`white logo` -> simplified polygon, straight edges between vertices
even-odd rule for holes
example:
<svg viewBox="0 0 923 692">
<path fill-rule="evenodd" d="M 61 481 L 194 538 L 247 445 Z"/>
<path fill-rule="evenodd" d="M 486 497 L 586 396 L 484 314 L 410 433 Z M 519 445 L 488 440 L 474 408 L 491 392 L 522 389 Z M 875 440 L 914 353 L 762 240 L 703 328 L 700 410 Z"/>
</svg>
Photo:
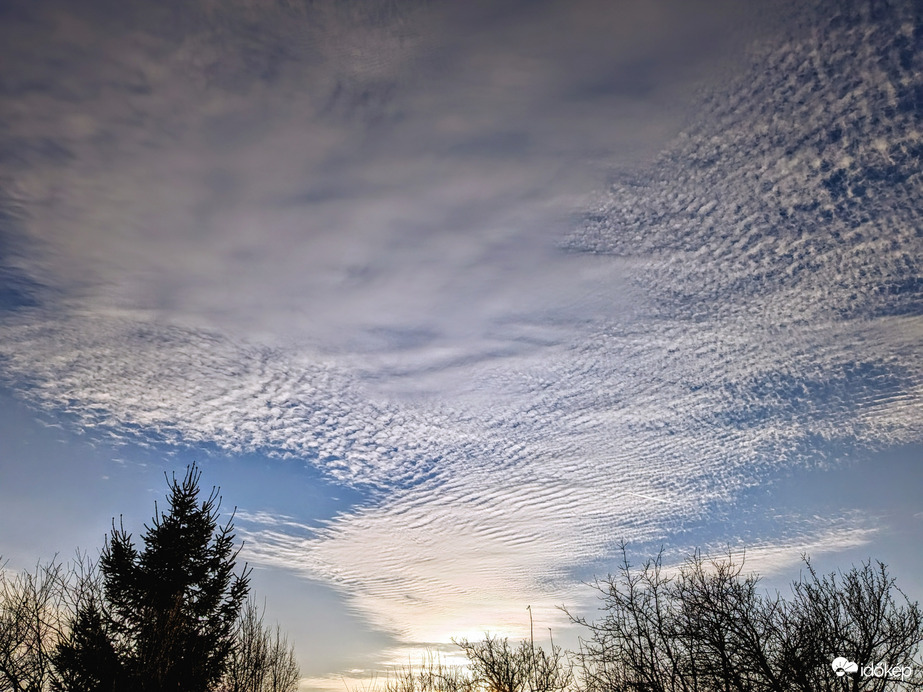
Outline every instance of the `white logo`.
<svg viewBox="0 0 923 692">
<path fill-rule="evenodd" d="M 841 656 L 836 658 L 832 661 L 831 666 L 838 677 L 842 677 L 848 673 L 856 673 L 859 669 L 858 665 L 854 662 L 850 661 L 844 657 Z"/>
<path fill-rule="evenodd" d="M 842 656 L 838 656 L 830 663 L 837 677 L 842 677 L 848 674 L 855 673 L 860 673 L 863 678 L 872 677 L 890 679 L 899 679 L 904 682 L 913 676 L 913 668 L 910 666 L 891 666 L 880 663 L 874 666 L 870 665 L 863 666 L 860 672 L 860 667 L 855 663 Z"/>
</svg>

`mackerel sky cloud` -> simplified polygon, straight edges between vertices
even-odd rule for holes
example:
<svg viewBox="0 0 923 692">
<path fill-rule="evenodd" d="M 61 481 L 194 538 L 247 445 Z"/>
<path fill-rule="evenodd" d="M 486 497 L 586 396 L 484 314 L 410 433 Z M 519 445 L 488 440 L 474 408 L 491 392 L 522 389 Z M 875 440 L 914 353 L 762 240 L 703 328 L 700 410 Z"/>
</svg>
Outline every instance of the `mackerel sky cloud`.
<svg viewBox="0 0 923 692">
<path fill-rule="evenodd" d="M 528 633 L 527 604 L 543 626 L 574 636 L 558 607 L 595 608 L 584 581 L 610 570 L 620 541 L 679 560 L 694 548 L 747 550 L 748 565 L 784 580 L 806 551 L 838 566 L 867 555 L 883 556 L 919 596 L 923 338 L 923 16 L 913 2 L 864 3 L 590 2 L 85 3 L 9 2 L 0 25 L 0 104 L 0 402 L 9 420 L 42 421 L 49 434 L 91 445 L 78 455 L 50 451 L 43 467 L 88 471 L 66 489 L 38 467 L 25 430 L 9 425 L 0 463 L 3 535 L 15 532 L 14 498 L 35 487 L 34 509 L 71 525 L 58 533 L 27 529 L 0 552 L 17 566 L 86 533 L 64 493 L 105 494 L 144 521 L 149 497 L 129 494 L 131 468 L 153 488 L 160 473 L 205 458 L 237 511 L 245 556 L 279 592 L 266 595 L 296 636 L 307 688 L 341 687 L 338 675 L 405 660 L 408 652 L 490 632 Z M 329 607 L 361 643 L 313 660 L 325 627 L 295 614 Z"/>
</svg>

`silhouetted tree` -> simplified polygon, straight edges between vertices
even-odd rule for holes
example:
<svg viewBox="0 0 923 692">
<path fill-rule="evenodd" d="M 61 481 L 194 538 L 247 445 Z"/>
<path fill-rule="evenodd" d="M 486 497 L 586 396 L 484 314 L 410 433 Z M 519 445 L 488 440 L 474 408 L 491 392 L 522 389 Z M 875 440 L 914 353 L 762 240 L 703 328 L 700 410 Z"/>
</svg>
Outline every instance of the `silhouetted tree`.
<svg viewBox="0 0 923 692">
<path fill-rule="evenodd" d="M 38 565 L 33 572 L 10 574 L 0 567 L 0 692 L 43 692 L 52 681 L 54 673 L 52 655 L 65 630 L 64 576 L 65 572 L 61 564 L 53 561 L 45 565 Z"/>
<path fill-rule="evenodd" d="M 419 665 L 404 667 L 390 673 L 383 682 L 373 688 L 386 692 L 479 692 L 479 684 L 468 667 L 445 664 L 439 657 L 430 653 Z"/>
<path fill-rule="evenodd" d="M 843 656 L 861 666 L 858 674 L 845 675 L 850 691 L 877 692 L 888 689 L 923 689 L 923 613 L 918 603 L 909 601 L 883 563 L 869 560 L 845 572 L 820 576 L 809 560 L 805 558 L 805 578 L 793 584 L 794 598 L 785 610 L 787 620 L 781 625 L 798 634 L 791 657 L 799 661 L 801 669 L 815 673 L 814 679 L 807 674 L 804 681 L 819 690 L 819 674 L 822 669 L 826 681 L 832 655 Z M 861 668 L 878 664 L 902 668 L 899 682 L 895 672 L 889 676 L 863 675 Z M 828 689 L 843 690 L 842 684 Z"/>
<path fill-rule="evenodd" d="M 125 687 L 127 674 L 114 644 L 110 626 L 97 600 L 89 600 L 76 612 L 68 635 L 58 646 L 53 659 L 59 676 L 52 686 L 56 690 L 81 690 L 85 692 L 117 692 Z"/>
<path fill-rule="evenodd" d="M 242 609 L 234 639 L 234 646 L 229 657 L 226 671 L 220 687 L 220 692 L 294 692 L 300 675 L 294 652 L 278 626 L 273 630 L 264 625 L 263 614 L 252 600 L 248 600 Z"/>
<path fill-rule="evenodd" d="M 552 644 L 549 652 L 527 640 L 521 641 L 518 646 L 512 646 L 507 638 L 492 637 L 488 633 L 482 641 L 473 642 L 463 639 L 456 642 L 463 650 L 469 661 L 473 679 L 491 692 L 563 692 L 572 682 L 571 665 L 562 649 Z"/>
<path fill-rule="evenodd" d="M 419 665 L 406 667 L 391 672 L 384 681 L 373 686 L 383 692 L 563 692 L 569 688 L 573 680 L 571 663 L 564 651 L 553 644 L 548 652 L 530 640 L 522 641 L 517 645 L 511 645 L 508 638 L 501 638 L 487 634 L 483 640 L 473 642 L 466 639 L 453 640 L 464 652 L 468 660 L 467 666 L 445 665 L 437 655 L 429 654 Z"/>
<path fill-rule="evenodd" d="M 125 688 L 125 670 L 115 646 L 111 620 L 108 616 L 103 591 L 102 578 L 97 564 L 92 562 L 84 555 L 79 555 L 64 582 L 68 605 L 68 619 L 66 631 L 56 646 L 53 656 L 53 662 L 57 674 L 51 685 L 51 689 L 61 692 L 68 690 L 82 690 L 86 692 L 115 692 Z"/>
<path fill-rule="evenodd" d="M 590 635 L 577 655 L 586 692 L 652 692 L 831 692 L 922 688 L 920 650 L 923 637 L 923 612 L 899 591 L 883 564 L 867 562 L 839 575 L 820 576 L 805 557 L 806 570 L 795 584 L 789 601 L 760 588 L 758 575 L 742 573 L 743 564 L 727 559 L 705 560 L 698 552 L 673 574 L 663 568 L 661 555 L 644 563 L 638 570 L 630 566 L 624 545 L 619 572 L 596 584 L 601 594 L 603 617 L 595 622 L 571 615 L 573 621 L 587 628 Z M 879 664 L 903 666 L 900 678 L 862 674 L 865 666 Z M 859 669 L 837 677 L 830 663 L 839 655 L 857 663 Z"/>
<path fill-rule="evenodd" d="M 169 483 L 168 511 L 156 513 L 150 526 L 145 525 L 144 550 L 137 550 L 131 536 L 122 526 L 114 528 L 103 549 L 100 564 L 102 597 L 85 599 L 76 610 L 71 633 L 56 657 L 63 690 L 85 692 L 89 689 L 149 692 L 205 692 L 215 689 L 223 674 L 234 645 L 235 622 L 248 592 L 248 570 L 236 575 L 233 526 L 230 518 L 222 527 L 218 524 L 220 501 L 215 488 L 205 500 L 200 500 L 199 481 L 202 473 L 192 464 L 181 482 L 174 477 Z"/>
</svg>

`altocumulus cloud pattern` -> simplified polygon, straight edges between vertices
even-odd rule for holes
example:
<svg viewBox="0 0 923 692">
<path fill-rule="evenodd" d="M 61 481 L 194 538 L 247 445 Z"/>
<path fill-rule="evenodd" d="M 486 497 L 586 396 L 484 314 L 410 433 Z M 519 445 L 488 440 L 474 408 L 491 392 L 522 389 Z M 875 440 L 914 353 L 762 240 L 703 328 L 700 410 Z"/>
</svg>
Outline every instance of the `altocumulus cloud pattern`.
<svg viewBox="0 0 923 692">
<path fill-rule="evenodd" d="M 748 68 L 728 83 L 702 94 L 694 120 L 651 165 L 618 174 L 559 242 L 548 266 L 562 288 L 547 313 L 534 302 L 499 308 L 484 333 L 502 332 L 502 348 L 467 342 L 447 356 L 439 339 L 379 366 L 364 353 L 243 338 L 218 317 L 204 330 L 166 300 L 152 320 L 150 307 L 99 295 L 72 276 L 56 287 L 51 278 L 73 249 L 50 229 L 58 205 L 75 204 L 65 193 L 33 194 L 29 177 L 55 156 L 52 145 L 22 155 L 30 164 L 3 173 L 18 180 L 3 205 L 19 259 L 5 260 L 18 282 L 0 323 L 0 365 L 4 379 L 37 405 L 69 412 L 82 427 L 119 439 L 180 445 L 199 442 L 307 461 L 340 483 L 369 490 L 369 501 L 311 531 L 293 530 L 283 517 L 257 517 L 248 534 L 250 558 L 291 568 L 338 586 L 369 621 L 412 642 L 438 641 L 446 631 L 477 634 L 483 621 L 521 627 L 523 603 L 577 597 L 574 569 L 605 557 L 617 540 L 654 541 L 734 504 L 740 493 L 783 470 L 814 462 L 827 447 L 871 449 L 921 440 L 923 248 L 923 18 L 912 3 L 827 3 L 782 37 L 750 46 Z M 349 71 L 324 107 L 358 120 L 390 117 L 387 79 L 408 57 L 384 51 L 382 63 L 363 61 L 361 79 Z M 860 517 L 796 520 L 764 546 L 770 557 L 778 544 L 843 548 L 867 541 L 872 530 Z M 254 48 L 250 58 L 267 75 L 285 59 Z M 430 390 L 430 382 L 447 383 L 449 395 L 391 396 L 393 389 Z M 236 95 L 231 77 L 216 67 L 212 77 Z M 396 18 L 374 17 L 372 39 Z M 306 40 L 304 50 L 322 53 L 329 47 Z M 400 332 L 415 345 L 427 332 Z M 192 63 L 204 57 L 188 42 Z M 106 267 L 73 250 L 82 263 Z M 349 91 L 362 82 L 366 98 Z"/>
</svg>

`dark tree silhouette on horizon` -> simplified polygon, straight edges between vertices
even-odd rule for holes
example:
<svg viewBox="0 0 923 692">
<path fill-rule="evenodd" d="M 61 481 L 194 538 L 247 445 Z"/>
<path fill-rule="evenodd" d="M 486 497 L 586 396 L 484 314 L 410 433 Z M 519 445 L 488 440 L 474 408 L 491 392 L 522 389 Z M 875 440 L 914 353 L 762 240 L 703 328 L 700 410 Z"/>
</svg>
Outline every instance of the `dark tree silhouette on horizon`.
<svg viewBox="0 0 923 692">
<path fill-rule="evenodd" d="M 468 660 L 473 680 L 491 692 L 563 692 L 571 686 L 573 678 L 570 662 L 561 647 L 552 644 L 549 651 L 529 640 L 521 640 L 517 646 L 511 645 L 508 638 L 502 638 L 486 634 L 483 640 L 473 642 L 466 639 L 453 640 L 464 652 Z"/>
<path fill-rule="evenodd" d="M 235 574 L 236 556 L 232 519 L 219 526 L 220 498 L 215 488 L 203 501 L 198 487 L 202 472 L 192 463 L 182 480 L 170 479 L 166 511 L 156 511 L 151 524 L 146 526 L 140 551 L 122 524 L 109 535 L 100 557 L 101 591 L 98 597 L 87 597 L 77 609 L 69 636 L 57 649 L 55 660 L 59 673 L 59 689 L 69 692 L 121 692 L 126 689 L 141 692 L 207 692 L 218 686 L 234 647 L 238 617 L 249 590 L 249 569 Z"/>
<path fill-rule="evenodd" d="M 582 640 L 578 657 L 582 692 L 877 692 L 923 689 L 923 610 L 900 591 L 884 564 L 869 560 L 846 571 L 828 575 L 819 574 L 806 556 L 802 576 L 792 584 L 792 595 L 788 599 L 760 588 L 760 576 L 743 572 L 743 563 L 732 558 L 706 560 L 698 551 L 677 570 L 666 570 L 659 555 L 633 568 L 622 545 L 622 562 L 617 573 L 597 582 L 603 616 L 594 622 L 569 613 L 573 622 L 586 628 L 589 636 Z M 905 666 L 910 675 L 879 676 L 862 673 L 864 667 L 880 663 L 887 666 Z M 830 664 L 839 655 L 858 664 L 859 670 L 837 675 Z"/>
<path fill-rule="evenodd" d="M 253 600 L 248 600 L 241 610 L 238 623 L 235 646 L 229 658 L 225 675 L 215 692 L 294 692 L 298 686 L 299 671 L 294 652 L 278 625 L 273 629 L 264 624 L 263 613 Z"/>
</svg>

